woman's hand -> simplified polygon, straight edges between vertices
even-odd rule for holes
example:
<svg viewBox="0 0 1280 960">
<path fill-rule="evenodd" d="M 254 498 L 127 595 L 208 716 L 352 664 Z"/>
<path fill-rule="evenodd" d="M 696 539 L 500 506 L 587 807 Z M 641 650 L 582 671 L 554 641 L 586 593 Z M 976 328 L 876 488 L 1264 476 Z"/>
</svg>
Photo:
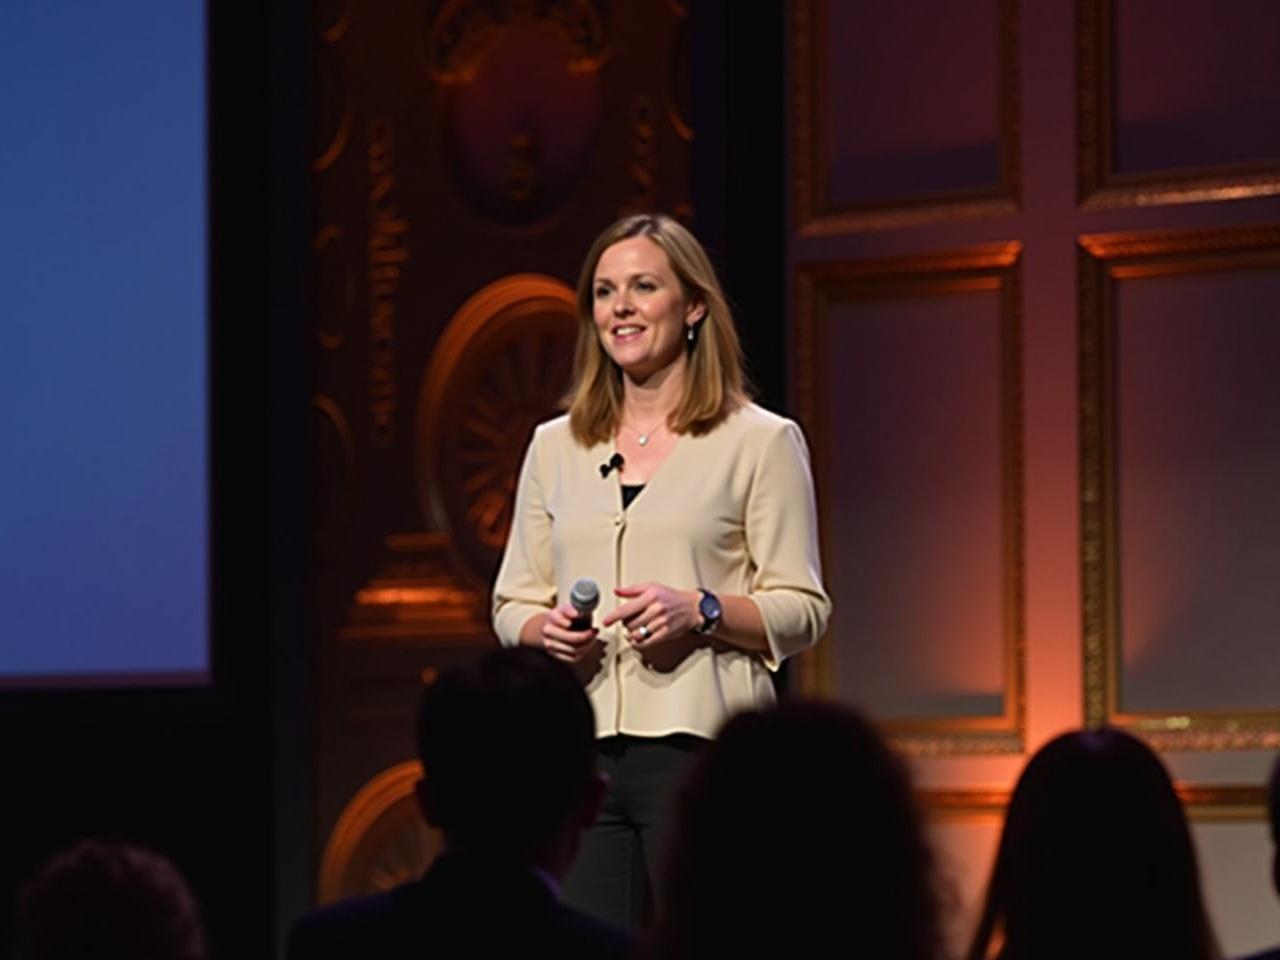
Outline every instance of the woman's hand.
<svg viewBox="0 0 1280 960">
<path fill-rule="evenodd" d="M 662 584 L 650 582 L 616 588 L 614 593 L 627 601 L 608 614 L 602 621 L 602 628 L 621 621 L 632 644 L 641 649 L 685 635 L 703 622 L 699 607 L 701 596 L 700 591 L 681 591 Z"/>
<path fill-rule="evenodd" d="M 599 631 L 594 626 L 584 630 L 575 629 L 573 620 L 579 615 L 571 603 L 565 602 L 554 608 L 547 614 L 541 625 L 540 632 L 541 644 L 544 650 L 552 656 L 570 664 L 581 663 L 595 648 Z"/>
</svg>

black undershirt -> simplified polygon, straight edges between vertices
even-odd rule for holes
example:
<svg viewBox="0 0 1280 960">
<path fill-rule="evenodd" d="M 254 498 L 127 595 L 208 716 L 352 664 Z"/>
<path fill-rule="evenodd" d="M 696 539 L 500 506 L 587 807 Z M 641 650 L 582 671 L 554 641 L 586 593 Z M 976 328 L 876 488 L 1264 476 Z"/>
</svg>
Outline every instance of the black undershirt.
<svg viewBox="0 0 1280 960">
<path fill-rule="evenodd" d="M 621 484 L 622 501 L 624 510 L 628 508 L 635 499 L 644 488 L 644 484 L 633 484 L 635 485 Z"/>
</svg>

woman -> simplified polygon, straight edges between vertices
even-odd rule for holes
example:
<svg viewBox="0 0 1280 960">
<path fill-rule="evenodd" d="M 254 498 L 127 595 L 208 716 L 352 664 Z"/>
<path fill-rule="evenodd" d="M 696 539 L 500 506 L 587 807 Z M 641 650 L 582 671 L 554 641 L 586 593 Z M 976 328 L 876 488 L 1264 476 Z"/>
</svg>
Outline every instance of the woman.
<svg viewBox="0 0 1280 960">
<path fill-rule="evenodd" d="M 984 909 L 968 960 L 984 960 L 993 953 L 1002 960 L 1159 957 L 1163 960 L 1215 960 L 1219 955 L 1201 893 L 1196 860 L 1186 819 L 1170 778 L 1158 758 L 1139 740 L 1112 727 L 1066 733 L 1047 744 L 1028 762 L 1010 802 Z"/>
<path fill-rule="evenodd" d="M 737 714 L 703 753 L 680 788 L 655 927 L 647 955 L 658 958 L 847 956 L 894 960 L 934 960 L 941 956 L 939 901 L 931 855 L 906 768 L 862 715 L 838 705 L 793 700 L 777 707 Z M 773 824 L 785 824 L 785 832 L 752 844 L 743 841 Z"/>
<path fill-rule="evenodd" d="M 657 849 L 657 820 L 666 787 L 732 712 L 773 702 L 770 674 L 784 659 L 816 642 L 825 629 L 831 608 L 821 580 L 814 499 L 804 438 L 795 424 L 748 402 L 740 348 L 729 310 L 705 251 L 684 227 L 664 215 L 641 215 L 617 221 L 597 238 L 584 262 L 577 290 L 580 324 L 568 414 L 537 427 L 521 470 L 510 537 L 494 589 L 494 626 L 503 644 L 537 646 L 576 667 L 595 707 L 603 767 L 615 783 L 603 817 L 587 835 L 565 890 L 570 900 L 606 919 L 639 925 L 644 920 L 648 870 Z M 581 630 L 568 597 L 579 577 L 597 580 L 603 599 L 595 624 Z"/>
</svg>

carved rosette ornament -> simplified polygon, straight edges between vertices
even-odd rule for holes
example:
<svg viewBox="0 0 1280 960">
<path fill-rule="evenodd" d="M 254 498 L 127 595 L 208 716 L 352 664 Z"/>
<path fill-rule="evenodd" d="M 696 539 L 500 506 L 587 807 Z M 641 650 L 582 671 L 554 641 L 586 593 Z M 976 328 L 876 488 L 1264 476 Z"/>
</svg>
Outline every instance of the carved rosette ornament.
<svg viewBox="0 0 1280 960">
<path fill-rule="evenodd" d="M 438 832 L 425 826 L 416 799 L 414 786 L 421 777 L 422 767 L 417 761 L 405 761 L 379 773 L 366 783 L 345 807 L 327 840 L 320 870 L 318 897 L 322 904 L 348 897 L 384 891 L 420 877 L 440 850 L 443 841 Z"/>
<path fill-rule="evenodd" d="M 423 380 L 418 417 L 418 477 L 420 498 L 429 526 L 447 533 L 456 556 L 476 581 L 488 586 L 509 530 L 515 483 L 523 453 L 535 424 L 554 415 L 569 384 L 577 325 L 574 293 L 565 283 L 543 275 L 525 274 L 506 277 L 482 289 L 463 305 L 440 338 Z"/>
</svg>

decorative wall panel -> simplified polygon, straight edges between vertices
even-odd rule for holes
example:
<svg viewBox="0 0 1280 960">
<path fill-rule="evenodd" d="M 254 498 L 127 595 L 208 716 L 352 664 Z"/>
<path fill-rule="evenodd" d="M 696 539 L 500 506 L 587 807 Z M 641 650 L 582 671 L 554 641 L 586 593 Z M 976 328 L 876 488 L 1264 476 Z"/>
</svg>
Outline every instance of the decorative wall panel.
<svg viewBox="0 0 1280 960">
<path fill-rule="evenodd" d="M 981 896 L 1006 797 L 1031 753 L 1062 731 L 1105 720 L 1135 730 L 1158 746 L 1193 819 L 1204 881 L 1224 955 L 1247 955 L 1280 940 L 1280 919 L 1262 862 L 1269 855 L 1259 787 L 1276 753 L 1277 644 L 1275 570 L 1276 409 L 1275 230 L 1221 230 L 1280 219 L 1280 6 L 1267 0 L 1078 0 L 1072 3 L 883 4 L 868 0 L 803 0 L 789 5 L 789 278 L 796 300 L 790 386 L 811 439 L 823 510 L 825 562 L 835 605 L 831 636 L 796 666 L 798 686 L 870 707 L 909 750 L 943 862 L 958 888 L 952 944 L 963 947 Z M 991 352 L 952 337 L 942 317 L 990 342 L 994 292 L 898 292 L 863 271 L 845 295 L 817 263 L 896 265 L 930 251 L 968 248 L 998 239 L 1018 240 L 1023 391 L 1025 719 L 1021 753 L 987 754 L 951 722 L 965 710 L 1008 731 L 1014 724 L 984 711 L 1015 702 L 1010 673 L 993 669 L 1003 641 L 987 637 L 997 580 L 992 540 L 936 519 L 969 505 L 960 521 L 990 524 L 992 487 L 969 483 L 973 462 L 990 474 L 990 426 L 974 428 L 976 407 L 992 408 Z M 920 363 L 913 376 L 937 392 L 960 391 L 952 423 L 926 417 L 893 375 Z M 941 610 L 985 642 L 952 644 L 945 628 L 926 631 L 935 641 L 886 648 L 881 632 L 920 637 L 920 623 Z M 924 712 L 929 733 L 902 729 L 905 706 Z M 968 609 L 935 587 L 972 583 Z M 949 431 L 976 438 L 968 453 L 938 443 Z M 870 494 L 883 516 L 852 513 Z M 990 174 L 991 144 L 999 142 L 1001 176 Z M 868 387 L 888 401 L 864 413 Z M 992 76 L 1000 86 L 992 101 L 977 92 Z M 905 476 L 900 488 L 876 478 L 888 470 Z M 988 178 L 974 196 L 975 157 Z M 929 685 L 930 669 L 946 673 L 949 686 Z M 972 76 L 955 74 L 960 52 Z M 949 349 L 957 371 L 936 358 Z M 850 618 L 869 636 L 850 635 Z"/>
<path fill-rule="evenodd" d="M 1280 594 L 1274 587 L 1280 558 L 1280 381 L 1274 373 L 1280 344 L 1280 226 L 1200 232 L 1096 235 L 1081 238 L 1080 277 L 1082 552 L 1087 720 L 1133 728 L 1164 749 L 1232 749 L 1280 746 Z"/>
<path fill-rule="evenodd" d="M 931 1 L 907 5 L 842 3 L 831 0 L 801 0 L 792 5 L 794 209 L 798 230 L 809 235 L 1014 212 L 1019 196 L 1017 3 L 1013 0 L 992 0 L 975 5 Z M 929 51 L 904 63 L 900 52 L 907 48 Z"/>
<path fill-rule="evenodd" d="M 1280 17 L 1270 0 L 1236 0 L 1228 5 L 1207 0 L 1181 0 L 1175 15 L 1162 0 L 1080 0 L 1078 7 L 1078 73 L 1079 197 L 1087 206 L 1140 205 L 1240 198 L 1280 192 L 1280 37 Z"/>
<path fill-rule="evenodd" d="M 1020 325 L 1017 243 L 914 258 L 800 266 L 797 281 L 796 407 L 813 441 L 827 582 L 838 602 L 830 637 L 801 664 L 805 686 L 859 704 L 913 753 L 1019 751 L 1024 741 Z"/>
</svg>

